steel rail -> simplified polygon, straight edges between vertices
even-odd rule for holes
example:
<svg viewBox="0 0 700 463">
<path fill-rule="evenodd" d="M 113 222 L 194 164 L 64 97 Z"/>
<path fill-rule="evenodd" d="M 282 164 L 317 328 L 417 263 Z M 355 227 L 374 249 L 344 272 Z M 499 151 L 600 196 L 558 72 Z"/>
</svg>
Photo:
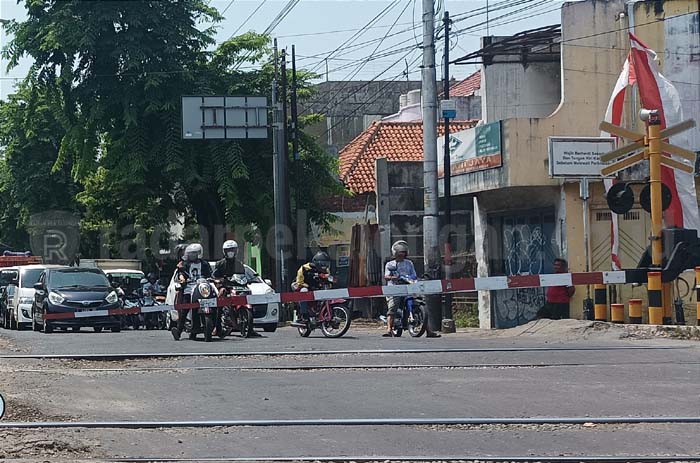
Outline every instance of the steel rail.
<svg viewBox="0 0 700 463">
<path fill-rule="evenodd" d="M 460 370 L 483 369 L 520 369 L 586 367 L 610 367 L 652 365 L 658 366 L 660 362 L 648 361 L 641 362 L 589 363 L 550 363 L 536 364 L 532 363 L 524 364 L 511 363 L 507 364 L 501 363 L 464 364 L 460 365 L 440 364 L 435 365 L 427 364 L 419 364 L 415 365 L 407 364 L 377 365 L 378 364 L 364 365 L 263 365 L 251 366 L 183 366 L 161 367 L 133 367 L 111 368 L 60 368 L 0 369 L 0 371 L 6 371 L 14 373 L 54 373 L 69 374 L 75 372 L 121 372 L 160 372 L 189 370 L 194 371 L 284 371 L 340 370 L 382 370 L 447 369 Z M 663 362 L 663 365 L 686 365 L 693 366 L 700 365 L 700 362 Z"/>
<path fill-rule="evenodd" d="M 291 356 L 346 355 L 377 354 L 387 355 L 394 354 L 460 353 L 515 352 L 575 352 L 598 351 L 635 350 L 673 350 L 698 349 L 694 346 L 593 346 L 589 347 L 515 347 L 449 348 L 409 349 L 375 349 L 353 350 L 318 350 L 296 351 L 259 351 L 217 352 L 171 352 L 149 353 L 87 353 L 65 354 L 0 354 L 0 359 L 55 359 L 78 360 L 124 360 L 144 358 L 210 357 Z"/>
<path fill-rule="evenodd" d="M 519 418 L 515 417 L 489 418 L 460 417 L 452 418 L 370 418 L 348 419 L 275 419 L 241 420 L 141 421 L 105 421 L 101 422 L 75 421 L 15 422 L 0 422 L 0 429 L 59 428 L 117 429 L 193 428 L 232 427 L 246 426 L 251 427 L 360 426 L 390 426 L 453 425 L 539 425 L 562 424 L 566 425 L 605 424 L 700 424 L 700 416 L 641 416 L 639 417 L 535 417 Z"/>
<path fill-rule="evenodd" d="M 130 463 L 141 463 L 150 462 L 157 463 L 206 462 L 210 463 L 219 462 L 237 462 L 241 463 L 266 462 L 290 463 L 295 462 L 305 463 L 310 462 L 346 463 L 353 462 L 361 463 L 382 462 L 458 462 L 505 463 L 511 462 L 524 463 L 568 463 L 581 462 L 604 463 L 622 463 L 635 462 L 646 463 L 656 462 L 663 463 L 700 461 L 700 455 L 690 455 L 674 456 L 660 455 L 656 456 L 618 455 L 543 456 L 490 456 L 474 455 L 452 456 L 388 456 L 384 455 L 370 456 L 344 456 L 288 457 L 264 456 L 257 457 L 183 458 L 117 458 L 106 460 L 111 462 Z"/>
</svg>

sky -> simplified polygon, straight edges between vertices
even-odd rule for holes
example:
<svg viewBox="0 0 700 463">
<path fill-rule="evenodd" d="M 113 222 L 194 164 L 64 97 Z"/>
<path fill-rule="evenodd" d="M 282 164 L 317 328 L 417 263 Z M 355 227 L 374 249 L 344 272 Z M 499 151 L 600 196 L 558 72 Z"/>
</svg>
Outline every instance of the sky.
<svg viewBox="0 0 700 463">
<path fill-rule="evenodd" d="M 274 29 L 271 35 L 277 39 L 280 48 L 296 49 L 297 67 L 314 71 L 321 75 L 320 80 L 381 80 L 404 79 L 407 66 L 410 79 L 420 80 L 420 51 L 418 47 L 422 40 L 421 19 L 422 2 L 417 0 L 299 0 L 293 9 Z M 550 0 L 489 0 L 489 35 L 511 35 L 524 30 L 559 23 L 561 2 Z M 212 0 L 211 5 L 224 12 L 225 20 L 218 24 L 217 42 L 223 42 L 236 33 L 240 34 L 249 30 L 263 32 L 290 1 L 288 0 Z M 486 0 L 435 0 L 440 19 L 445 8 L 455 20 L 450 49 L 452 59 L 480 49 L 480 37 L 486 35 Z M 16 78 L 24 77 L 31 63 L 30 59 L 23 61 L 19 67 L 8 71 L 6 60 L 0 60 L 0 98 L 5 98 L 11 91 Z M 19 5 L 13 0 L 0 0 L 0 19 L 24 19 L 24 1 Z M 451 66 L 450 75 L 460 80 L 476 70 L 475 65 L 465 66 Z M 438 43 L 437 61 L 441 62 L 443 43 Z M 4 45 L 8 38 L 0 34 L 0 42 Z M 441 66 L 438 70 L 438 79 L 443 75 Z"/>
</svg>

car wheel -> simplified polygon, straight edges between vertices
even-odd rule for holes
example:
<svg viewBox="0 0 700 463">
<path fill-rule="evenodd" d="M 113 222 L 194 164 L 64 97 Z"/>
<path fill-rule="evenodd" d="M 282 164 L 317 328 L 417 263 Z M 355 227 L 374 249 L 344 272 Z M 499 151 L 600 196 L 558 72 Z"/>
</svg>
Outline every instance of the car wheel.
<svg viewBox="0 0 700 463">
<path fill-rule="evenodd" d="M 114 326 L 116 327 L 112 327 L 111 330 L 112 333 L 119 333 L 121 331 L 121 327 L 119 326 Z"/>
<path fill-rule="evenodd" d="M 75 326 L 70 328 L 72 332 L 79 332 L 81 328 L 80 326 Z"/>
<path fill-rule="evenodd" d="M 277 329 L 277 324 L 275 323 L 269 323 L 271 324 L 267 324 L 263 325 L 263 328 L 264 332 L 275 332 Z"/>
<path fill-rule="evenodd" d="M 96 327 L 93 327 L 94 332 L 97 333 L 101 333 L 103 329 L 103 327 L 98 326 L 94 326 Z"/>
</svg>

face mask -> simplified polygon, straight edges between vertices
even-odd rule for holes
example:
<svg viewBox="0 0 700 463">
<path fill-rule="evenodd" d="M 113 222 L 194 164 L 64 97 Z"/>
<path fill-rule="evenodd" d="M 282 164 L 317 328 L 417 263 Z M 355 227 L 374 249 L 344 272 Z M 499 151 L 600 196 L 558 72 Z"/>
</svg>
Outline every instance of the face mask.
<svg viewBox="0 0 700 463">
<path fill-rule="evenodd" d="M 235 258 L 236 254 L 235 252 L 226 252 L 226 257 L 230 259 Z"/>
</svg>

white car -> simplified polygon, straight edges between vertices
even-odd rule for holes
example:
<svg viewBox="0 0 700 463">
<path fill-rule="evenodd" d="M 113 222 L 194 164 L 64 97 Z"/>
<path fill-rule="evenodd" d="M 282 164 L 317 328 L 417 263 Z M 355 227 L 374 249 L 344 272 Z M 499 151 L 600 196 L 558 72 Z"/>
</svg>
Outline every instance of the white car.
<svg viewBox="0 0 700 463">
<path fill-rule="evenodd" d="M 140 285 L 141 280 L 145 278 L 144 272 L 139 270 L 127 269 L 107 269 L 103 271 L 110 281 L 117 281 L 125 292 L 140 288 L 141 284 Z"/>
<path fill-rule="evenodd" d="M 35 264 L 31 265 L 18 266 L 18 278 L 8 285 L 7 311 L 9 315 L 10 328 L 20 330 L 24 327 L 32 324 L 32 309 L 35 293 L 34 284 L 38 282 L 41 275 L 46 268 L 58 268 L 62 266 L 54 265 Z"/>
<path fill-rule="evenodd" d="M 257 304 L 253 306 L 254 326 L 258 328 L 262 328 L 265 332 L 274 332 L 277 328 L 279 320 L 279 303 L 269 303 L 267 304 Z M 248 286 L 252 295 L 261 295 L 275 292 L 269 280 L 263 280 L 253 269 L 244 264 Z M 177 269 L 173 274 L 168 286 L 165 305 L 173 305 L 175 301 L 176 291 L 176 281 Z M 169 330 L 178 321 L 178 311 L 172 309 L 167 315 L 167 324 Z M 212 269 L 212 272 L 215 267 L 215 262 L 209 262 Z"/>
</svg>

